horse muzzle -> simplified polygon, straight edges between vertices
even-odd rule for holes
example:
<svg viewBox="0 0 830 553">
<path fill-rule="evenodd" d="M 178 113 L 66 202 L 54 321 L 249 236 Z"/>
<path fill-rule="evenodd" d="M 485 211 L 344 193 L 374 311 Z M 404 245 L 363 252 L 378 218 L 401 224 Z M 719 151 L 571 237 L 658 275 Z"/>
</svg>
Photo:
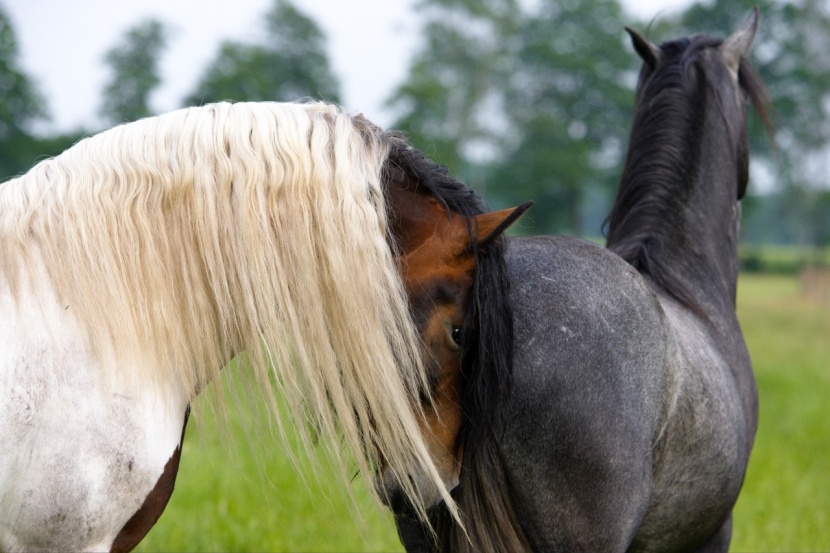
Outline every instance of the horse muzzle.
<svg viewBox="0 0 830 553">
<path fill-rule="evenodd" d="M 413 498 L 407 495 L 405 488 L 400 481 L 390 470 L 386 469 L 376 474 L 374 481 L 374 487 L 381 500 L 395 515 L 418 519 L 417 510 L 413 503 Z M 415 501 L 421 502 L 424 509 L 428 509 L 440 503 L 444 499 L 434 483 L 423 475 L 414 477 L 411 473 L 408 477 L 416 495 Z M 441 474 L 442 478 L 448 491 L 454 490 L 459 485 L 459 476 L 458 471 L 449 471 L 449 474 Z"/>
</svg>

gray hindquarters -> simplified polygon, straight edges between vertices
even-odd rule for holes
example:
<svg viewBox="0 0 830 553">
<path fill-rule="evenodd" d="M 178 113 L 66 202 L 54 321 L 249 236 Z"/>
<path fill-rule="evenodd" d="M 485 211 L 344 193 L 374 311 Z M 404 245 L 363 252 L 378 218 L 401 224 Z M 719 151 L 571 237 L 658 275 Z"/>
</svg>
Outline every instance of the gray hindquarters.
<svg viewBox="0 0 830 553">
<path fill-rule="evenodd" d="M 500 403 L 499 449 L 513 489 L 511 497 L 524 533 L 535 552 L 727 551 L 731 526 L 730 514 L 743 480 L 757 417 L 757 400 L 748 357 L 734 315 L 715 323 L 703 320 L 653 288 L 650 282 L 615 254 L 592 243 L 572 238 L 544 236 L 509 240 L 507 254 L 515 328 L 513 389 Z M 424 528 L 415 522 L 399 519 L 399 532 L 409 552 L 435 551 Z M 433 513 L 440 519 L 441 506 Z"/>
<path fill-rule="evenodd" d="M 561 236 L 511 239 L 507 250 L 515 318 L 514 389 L 505 407 L 506 425 L 501 447 L 514 488 L 514 500 L 527 537 L 537 551 L 624 551 L 631 542 L 648 509 L 652 488 L 652 447 L 665 407 L 666 330 L 658 300 L 644 279 L 619 257 L 591 243 Z"/>
</svg>

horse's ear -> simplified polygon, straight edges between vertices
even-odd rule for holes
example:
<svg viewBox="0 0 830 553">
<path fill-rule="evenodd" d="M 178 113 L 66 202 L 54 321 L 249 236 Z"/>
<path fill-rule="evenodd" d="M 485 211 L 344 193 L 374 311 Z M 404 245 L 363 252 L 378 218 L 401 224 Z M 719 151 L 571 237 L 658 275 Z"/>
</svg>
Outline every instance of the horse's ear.
<svg viewBox="0 0 830 553">
<path fill-rule="evenodd" d="M 479 249 L 484 249 L 497 238 L 510 226 L 520 218 L 534 203 L 531 199 L 517 207 L 486 213 L 475 217 L 478 231 L 478 240 L 477 245 Z"/>
<path fill-rule="evenodd" d="M 631 28 L 626 26 L 625 29 L 631 37 L 633 47 L 642 60 L 649 65 L 652 70 L 655 69 L 661 60 L 662 54 L 660 48 L 642 36 Z"/>
<path fill-rule="evenodd" d="M 720 50 L 727 64 L 734 72 L 738 71 L 742 59 L 748 57 L 750 51 L 758 28 L 759 18 L 759 13 L 758 6 L 755 6 L 743 25 L 722 43 Z"/>
</svg>

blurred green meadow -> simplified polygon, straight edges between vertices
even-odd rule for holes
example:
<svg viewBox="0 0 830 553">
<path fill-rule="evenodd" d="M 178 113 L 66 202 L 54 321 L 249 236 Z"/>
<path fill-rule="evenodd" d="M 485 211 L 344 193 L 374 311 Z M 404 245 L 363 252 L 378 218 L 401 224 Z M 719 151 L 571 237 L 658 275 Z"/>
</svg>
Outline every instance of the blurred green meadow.
<svg viewBox="0 0 830 553">
<path fill-rule="evenodd" d="M 262 411 L 250 410 L 245 402 L 231 398 L 227 391 L 235 375 L 227 369 L 223 379 L 226 413 L 218 417 L 209 401 L 210 390 L 195 402 L 185 438 L 175 491 L 163 515 L 136 551 L 208 551 L 212 552 L 243 551 L 325 552 L 402 551 L 391 515 L 373 499 L 365 479 L 348 474 L 343 476 L 326 454 L 324 446 L 318 446 L 315 457 L 310 459 L 304 454 L 298 434 L 287 424 L 287 443 L 283 443 L 269 416 Z"/>
<path fill-rule="evenodd" d="M 760 394 L 759 428 L 743 490 L 735 510 L 732 552 L 805 552 L 830 551 L 830 383 L 830 304 L 825 297 L 804 297 L 798 276 L 743 275 L 739 283 L 738 313 L 754 366 Z"/>
<path fill-rule="evenodd" d="M 352 500 L 340 475 L 323 460 L 315 472 L 310 461 L 299 454 L 296 468 L 280 442 L 270 434 L 267 422 L 260 421 L 258 433 L 245 432 L 251 425 L 237 410 L 230 408 L 228 427 L 224 433 L 204 405 L 197 404 L 186 437 L 176 490 L 163 516 L 137 551 L 269 551 L 318 552 L 402 551 L 390 515 L 374 502 L 361 476 L 352 481 Z M 739 284 L 738 311 L 755 368 L 761 401 L 759 430 L 744 487 L 735 511 L 732 552 L 761 552 L 830 551 L 830 380 L 830 304 L 803 297 L 797 275 L 743 274 Z"/>
</svg>

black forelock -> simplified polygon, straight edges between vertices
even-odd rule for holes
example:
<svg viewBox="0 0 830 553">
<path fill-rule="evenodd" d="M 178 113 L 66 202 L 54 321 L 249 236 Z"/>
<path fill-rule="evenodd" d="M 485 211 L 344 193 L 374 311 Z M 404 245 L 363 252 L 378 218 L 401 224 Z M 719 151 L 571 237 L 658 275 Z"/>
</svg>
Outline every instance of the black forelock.
<svg viewBox="0 0 830 553">
<path fill-rule="evenodd" d="M 424 154 L 410 145 L 401 133 L 387 132 L 390 149 L 386 164 L 399 168 L 407 173 L 431 195 L 440 201 L 445 207 L 454 212 L 467 216 L 473 216 L 486 212 L 486 207 L 482 199 L 471 189 L 461 182 L 449 175 L 449 171 L 447 167 L 433 162 Z"/>
</svg>

